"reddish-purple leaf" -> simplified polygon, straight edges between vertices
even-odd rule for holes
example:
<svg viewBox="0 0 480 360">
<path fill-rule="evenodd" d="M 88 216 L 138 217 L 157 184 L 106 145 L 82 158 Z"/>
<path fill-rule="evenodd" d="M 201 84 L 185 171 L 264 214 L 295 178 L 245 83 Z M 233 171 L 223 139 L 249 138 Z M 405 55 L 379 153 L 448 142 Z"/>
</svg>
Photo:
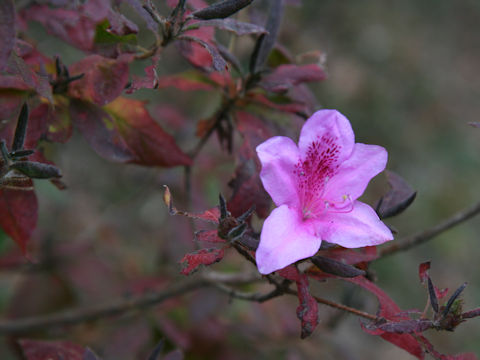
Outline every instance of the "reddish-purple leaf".
<svg viewBox="0 0 480 360">
<path fill-rule="evenodd" d="M 357 284 L 375 295 L 379 302 L 380 309 L 378 315 L 388 320 L 398 321 L 407 320 L 409 319 L 404 316 L 398 316 L 401 311 L 397 304 L 382 290 L 373 283 L 362 277 L 356 277 L 354 278 L 344 278 L 344 280 Z M 411 334 L 397 334 L 385 332 L 380 334 L 374 331 L 372 335 L 379 335 L 386 340 L 405 350 L 420 359 L 424 359 L 424 353 L 417 340 Z M 368 329 L 363 328 L 368 332 Z"/>
<path fill-rule="evenodd" d="M 201 230 L 196 232 L 195 233 L 195 240 L 198 241 L 206 242 L 211 243 L 225 243 L 225 240 L 219 237 L 218 234 L 218 230 Z"/>
<path fill-rule="evenodd" d="M 317 254 L 334 260 L 340 261 L 346 264 L 353 265 L 359 264 L 363 262 L 370 262 L 378 258 L 377 250 L 375 246 L 369 246 L 371 247 L 366 247 L 356 250 L 344 248 L 334 248 L 326 250 L 320 250 Z"/>
<path fill-rule="evenodd" d="M 76 47 L 82 50 L 87 51 L 92 50 L 93 46 L 93 41 L 95 33 L 96 21 L 83 13 L 82 8 L 76 10 L 72 10 L 57 8 L 51 8 L 47 5 L 35 5 L 27 8 L 22 14 L 24 19 L 28 21 L 36 21 L 42 24 L 46 29 L 48 33 L 58 37 Z"/>
<path fill-rule="evenodd" d="M 396 322 L 392 322 L 388 321 L 375 327 L 386 332 L 402 334 L 403 333 L 420 333 L 425 331 L 434 327 L 433 322 L 428 319 L 412 319 L 408 320 L 404 320 Z"/>
<path fill-rule="evenodd" d="M 303 102 L 281 103 L 276 103 L 272 101 L 264 95 L 260 93 L 251 93 L 247 94 L 247 98 L 250 102 L 264 106 L 271 109 L 277 110 L 281 112 L 284 112 L 296 114 L 305 114 L 305 118 L 309 112 L 308 105 Z"/>
<path fill-rule="evenodd" d="M 232 195 L 228 202 L 228 207 L 234 217 L 239 216 L 255 205 L 257 215 L 261 218 L 265 218 L 268 214 L 270 206 L 270 200 L 263 187 L 259 178 L 259 172 L 258 165 L 254 158 L 245 160 L 237 166 L 234 177 L 229 183 L 229 185 L 232 189 Z"/>
<path fill-rule="evenodd" d="M 85 349 L 81 346 L 68 341 L 41 341 L 24 339 L 19 341 L 24 356 L 26 360 L 77 360 L 83 360 L 83 356 Z"/>
<path fill-rule="evenodd" d="M 181 74 L 165 76 L 158 79 L 158 88 L 174 87 L 182 91 L 192 91 L 205 90 L 209 91 L 215 88 L 216 84 L 212 83 L 208 78 L 202 76 L 202 75 L 191 72 Z"/>
<path fill-rule="evenodd" d="M 249 5 L 254 0 L 223 0 L 215 3 L 205 8 L 195 11 L 192 15 L 197 18 L 205 20 L 212 19 L 225 18 L 232 15 L 238 11 Z"/>
<path fill-rule="evenodd" d="M 307 82 L 311 82 L 324 80 L 326 78 L 326 74 L 320 66 L 316 64 L 301 65 L 285 64 L 287 65 L 282 65 L 274 69 L 270 74 L 266 76 L 260 81 L 259 85 L 266 90 L 277 93 L 280 92 L 284 92 L 288 90 L 292 87 Z"/>
<path fill-rule="evenodd" d="M 300 273 L 294 265 L 290 265 L 276 272 L 277 274 L 289 280 L 296 282 L 298 292 L 299 304 L 297 308 L 297 316 L 301 321 L 302 330 L 301 331 L 301 337 L 302 339 L 309 336 L 313 331 L 318 323 L 318 304 L 314 297 L 310 294 L 309 289 L 308 277 L 306 274 Z"/>
<path fill-rule="evenodd" d="M 296 283 L 298 292 L 299 304 L 296 311 L 298 317 L 301 321 L 301 339 L 305 338 L 311 335 L 318 323 L 318 306 L 317 302 L 314 297 L 310 294 L 309 289 L 308 278 L 306 274 L 300 274 L 299 279 Z"/>
<path fill-rule="evenodd" d="M 5 67 L 10 54 L 14 46 L 15 42 L 15 10 L 13 0 L 2 0 L 0 3 L 0 40 L 1 38 L 0 47 L 0 71 Z"/>
<path fill-rule="evenodd" d="M 363 275 L 365 275 L 365 271 L 359 269 L 353 266 L 330 258 L 316 255 L 318 256 L 312 256 L 311 260 L 318 268 L 324 272 L 342 277 L 353 277 Z"/>
<path fill-rule="evenodd" d="M 30 187 L 21 188 L 17 189 L 7 188 L 0 189 L 0 225 L 5 232 L 19 245 L 23 253 L 26 254 L 26 246 L 36 226 L 38 215 L 38 205 L 37 198 L 33 189 L 33 185 L 32 181 L 28 179 L 24 185 L 30 184 Z"/>
<path fill-rule="evenodd" d="M 206 26 L 210 26 L 215 27 L 219 29 L 229 31 L 234 33 L 239 36 L 247 35 L 264 34 L 267 32 L 263 27 L 254 24 L 243 22 L 229 18 L 231 19 L 215 19 L 204 21 L 198 22 L 191 26 L 186 30 L 193 29 Z"/>
<path fill-rule="evenodd" d="M 417 337 L 422 345 L 435 359 L 440 360 L 476 360 L 478 359 L 475 354 L 471 353 L 465 353 L 457 355 L 446 355 L 442 354 L 435 350 L 433 346 L 428 339 L 423 336 L 419 335 Z"/>
<path fill-rule="evenodd" d="M 190 165 L 192 161 L 177 145 L 174 138 L 163 130 L 161 126 L 151 117 L 145 107 L 145 102 L 137 100 L 124 98 L 120 97 L 105 107 L 105 109 L 111 116 L 120 133 L 135 156 L 133 163 L 150 166 L 162 166 L 169 167 L 181 165 Z"/>
<path fill-rule="evenodd" d="M 237 154 L 237 166 L 234 177 L 229 184 L 233 191 L 232 195 L 228 202 L 228 208 L 236 218 L 246 211 L 254 204 L 256 207 L 256 212 L 259 217 L 264 218 L 268 215 L 270 204 L 270 198 L 263 188 L 259 177 L 260 167 L 255 151 L 256 146 L 271 136 L 272 132 L 264 122 L 259 118 L 251 114 L 244 112 L 237 112 L 236 119 L 237 130 L 241 133 L 244 138 L 244 142 Z"/>
<path fill-rule="evenodd" d="M 226 62 L 223 58 L 220 53 L 215 46 L 208 42 L 196 37 L 183 35 L 178 37 L 178 40 L 182 40 L 188 42 L 192 42 L 199 45 L 205 49 L 211 57 L 213 70 L 218 71 L 222 71 L 227 70 L 228 66 Z M 194 53 L 196 51 L 190 50 Z M 190 48 L 193 49 L 193 47 Z"/>
<path fill-rule="evenodd" d="M 394 172 L 386 170 L 386 175 L 391 188 L 380 200 L 376 207 L 376 211 L 380 218 L 383 219 L 397 215 L 404 211 L 414 200 L 416 196 L 416 192 L 412 188 L 404 179 Z"/>
<path fill-rule="evenodd" d="M 93 149 L 101 156 L 111 161 L 122 162 L 133 162 L 136 156 L 127 144 L 114 120 L 109 114 L 99 107 L 86 101 L 76 100 L 72 100 L 70 104 L 70 112 L 73 123 L 82 133 Z"/>
<path fill-rule="evenodd" d="M 193 272 L 197 270 L 200 265 L 204 265 L 207 266 L 215 263 L 220 261 L 224 256 L 224 249 L 211 248 L 207 249 L 202 249 L 185 255 L 180 262 L 181 262 L 182 266 L 181 274 L 185 275 L 189 275 Z"/>
<path fill-rule="evenodd" d="M 422 284 L 426 281 L 429 275 L 428 276 L 428 271 L 430 268 L 430 266 L 431 262 L 429 261 L 422 263 L 419 266 L 419 274 L 420 280 Z"/>
<path fill-rule="evenodd" d="M 157 88 L 159 86 L 157 73 L 155 69 L 155 64 L 151 64 L 153 65 L 148 66 L 144 69 L 146 76 L 144 77 L 133 76 L 132 81 L 129 87 L 127 88 L 126 93 L 130 94 L 142 88 L 151 89 Z"/>
<path fill-rule="evenodd" d="M 45 127 L 42 131 L 42 135 L 44 135 L 47 140 L 54 142 L 65 143 L 70 139 L 73 129 L 68 110 L 67 105 L 60 102 L 56 102 L 55 107 L 49 106 L 49 104 L 43 103 L 31 111 L 29 123 L 32 124 L 38 123 L 39 124 L 43 122 Z"/>
<path fill-rule="evenodd" d="M 84 73 L 84 77 L 71 83 L 69 87 L 69 94 L 73 97 L 94 102 L 96 104 L 102 106 L 112 101 L 120 96 L 128 82 L 129 76 L 129 64 L 133 58 L 131 55 L 125 54 L 116 59 L 111 59 L 105 58 L 99 55 L 91 55 L 72 65 L 69 69 L 70 73 L 74 75 Z"/>
<path fill-rule="evenodd" d="M 134 163 L 149 166 L 163 166 L 167 167 L 191 164 L 191 160 L 176 144 L 174 138 L 165 132 L 154 120 L 145 108 L 145 103 L 138 100 L 118 98 L 103 109 L 91 103 L 78 100 L 71 101 L 70 110 L 74 125 L 78 127 L 92 147 L 100 156 L 112 161 Z"/>
</svg>

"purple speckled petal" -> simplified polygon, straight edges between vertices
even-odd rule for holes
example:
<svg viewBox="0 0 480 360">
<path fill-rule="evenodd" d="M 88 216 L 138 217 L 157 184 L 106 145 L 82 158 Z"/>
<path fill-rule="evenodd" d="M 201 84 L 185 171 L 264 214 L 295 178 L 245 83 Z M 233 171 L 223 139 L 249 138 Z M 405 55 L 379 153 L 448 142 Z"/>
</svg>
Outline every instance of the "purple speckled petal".
<svg viewBox="0 0 480 360">
<path fill-rule="evenodd" d="M 331 201 L 338 202 L 342 202 L 344 194 L 349 196 L 351 200 L 355 200 L 362 195 L 371 179 L 384 170 L 386 165 L 388 156 L 387 152 L 383 147 L 375 145 L 369 145 L 357 143 L 350 158 L 349 158 L 340 165 L 335 174 L 326 185 L 324 198 Z"/>
<path fill-rule="evenodd" d="M 317 142 L 324 149 L 335 147 L 338 164 L 348 158 L 353 150 L 355 138 L 352 128 L 348 119 L 338 111 L 334 110 L 320 110 L 313 114 L 305 123 L 301 131 L 298 145 L 302 159 L 305 159 L 312 143 Z M 332 145 L 327 146 L 327 143 Z"/>
</svg>

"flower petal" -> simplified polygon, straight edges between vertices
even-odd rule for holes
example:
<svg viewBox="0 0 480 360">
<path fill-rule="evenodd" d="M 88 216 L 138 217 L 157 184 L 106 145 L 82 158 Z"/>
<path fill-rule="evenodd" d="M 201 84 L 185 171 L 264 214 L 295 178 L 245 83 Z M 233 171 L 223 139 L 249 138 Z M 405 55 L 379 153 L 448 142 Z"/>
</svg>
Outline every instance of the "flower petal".
<svg viewBox="0 0 480 360">
<path fill-rule="evenodd" d="M 329 139 L 338 147 L 338 157 L 337 162 L 340 163 L 350 156 L 354 146 L 354 133 L 348 119 L 342 114 L 335 110 L 320 110 L 315 113 L 307 120 L 302 129 L 299 140 L 299 148 L 302 159 L 306 158 L 309 148 L 313 142 L 319 141 L 324 146 Z"/>
<path fill-rule="evenodd" d="M 368 205 L 358 201 L 353 202 L 353 210 L 347 213 L 333 212 L 328 212 L 315 222 L 315 226 L 317 234 L 323 240 L 340 245 L 347 248 L 355 248 L 367 246 L 377 245 L 393 239 L 393 235 L 389 229 L 378 217 L 374 210 Z"/>
<path fill-rule="evenodd" d="M 314 235 L 314 229 L 311 221 L 303 221 L 300 212 L 285 205 L 283 205 L 273 210 L 265 221 L 262 229 L 259 247 L 256 252 L 256 259 L 259 272 L 263 274 L 268 274 L 272 272 L 283 268 L 301 259 L 307 258 L 314 255 L 319 249 L 321 243 L 321 239 Z"/>
<path fill-rule="evenodd" d="M 285 204 L 294 207 L 298 207 L 299 202 L 297 189 L 298 185 L 294 173 L 294 168 L 299 160 L 299 154 L 297 146 L 290 138 L 278 136 L 270 139 L 257 146 L 256 150 L 259 158 L 262 164 L 262 168 L 260 175 L 264 188 L 270 195 L 277 206 Z"/>
<path fill-rule="evenodd" d="M 384 170 L 387 162 L 388 155 L 386 150 L 381 146 L 356 143 L 354 149 L 350 158 L 343 162 L 337 170 L 336 174 L 330 179 L 326 186 L 324 198 L 334 202 L 342 202 L 344 194 L 350 196 L 351 200 L 355 200 L 362 195 L 371 179 Z"/>
</svg>

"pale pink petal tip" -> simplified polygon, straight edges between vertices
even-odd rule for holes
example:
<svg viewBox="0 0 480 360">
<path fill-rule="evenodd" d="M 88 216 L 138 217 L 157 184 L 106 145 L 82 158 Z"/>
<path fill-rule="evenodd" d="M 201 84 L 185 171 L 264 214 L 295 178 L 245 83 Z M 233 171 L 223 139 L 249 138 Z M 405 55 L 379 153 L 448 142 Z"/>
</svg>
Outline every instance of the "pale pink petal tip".
<svg viewBox="0 0 480 360">
<path fill-rule="evenodd" d="M 313 256 L 319 249 L 321 242 L 320 238 L 315 236 L 313 227 L 310 222 L 302 221 L 301 217 L 296 209 L 292 209 L 285 205 L 282 205 L 272 211 L 269 217 L 265 220 L 262 231 L 260 243 L 256 253 L 256 260 L 259 271 L 263 274 L 268 274 L 272 272 L 283 268 L 299 260 Z"/>
</svg>

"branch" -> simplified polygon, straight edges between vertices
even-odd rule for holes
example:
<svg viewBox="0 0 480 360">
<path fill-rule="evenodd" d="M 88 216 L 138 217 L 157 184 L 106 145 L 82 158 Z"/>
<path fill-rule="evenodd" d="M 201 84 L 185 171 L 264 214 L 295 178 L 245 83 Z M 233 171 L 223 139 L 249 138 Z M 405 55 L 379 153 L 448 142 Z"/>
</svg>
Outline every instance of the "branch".
<svg viewBox="0 0 480 360">
<path fill-rule="evenodd" d="M 255 282 L 261 280 L 259 273 L 241 273 L 227 274 L 210 271 L 202 273 L 200 277 L 189 279 L 178 284 L 166 290 L 120 300 L 113 303 L 105 304 L 84 309 L 74 309 L 52 314 L 37 316 L 6 321 L 0 321 L 0 334 L 16 334 L 29 333 L 48 328 L 58 327 L 77 324 L 114 316 L 152 306 L 157 305 L 171 298 L 191 292 L 199 288 L 214 285 L 221 285 L 221 283 L 232 284 L 243 284 Z"/>
<path fill-rule="evenodd" d="M 271 291 L 265 294 L 259 293 L 254 293 L 242 292 L 220 283 L 211 283 L 215 288 L 229 295 L 230 297 L 248 301 L 259 302 L 261 303 L 284 294 L 285 293 L 284 289 L 277 287 Z"/>
<path fill-rule="evenodd" d="M 35 316 L 26 318 L 0 322 L 0 334 L 18 334 L 29 333 L 50 328 L 87 322 L 122 314 L 127 312 L 144 308 L 159 304 L 171 298 L 182 295 L 202 287 L 209 286 L 209 281 L 196 278 L 187 280 L 164 291 L 153 293 L 149 293 L 141 296 L 120 300 L 113 303 L 105 304 L 85 309 L 75 309 L 47 315 Z"/>
<path fill-rule="evenodd" d="M 263 302 L 282 295 L 287 294 L 298 296 L 298 292 L 288 287 L 289 284 L 279 284 L 275 282 L 275 289 L 265 294 L 259 293 L 254 293 L 242 292 L 225 285 L 218 283 L 211 283 L 215 288 L 227 294 L 231 297 L 243 300 L 258 302 Z M 363 311 L 319 297 L 313 295 L 313 297 L 317 302 L 355 315 L 361 317 L 374 321 L 378 321 L 378 317 Z"/>
<path fill-rule="evenodd" d="M 407 250 L 413 247 L 423 243 L 431 239 L 453 227 L 460 224 L 476 215 L 480 213 L 480 201 L 471 207 L 460 211 L 455 214 L 450 218 L 424 231 L 414 234 L 379 250 L 379 258 L 385 257 L 394 254 L 398 252 Z"/>
</svg>

